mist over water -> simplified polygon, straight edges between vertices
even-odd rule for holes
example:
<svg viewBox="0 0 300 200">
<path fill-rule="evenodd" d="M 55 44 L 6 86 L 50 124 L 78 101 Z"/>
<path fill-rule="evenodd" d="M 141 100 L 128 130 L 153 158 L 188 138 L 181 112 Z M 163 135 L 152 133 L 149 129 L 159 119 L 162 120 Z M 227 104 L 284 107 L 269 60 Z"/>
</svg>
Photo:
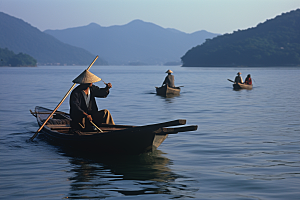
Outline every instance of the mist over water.
<svg viewBox="0 0 300 200">
<path fill-rule="evenodd" d="M 186 118 L 188 125 L 198 125 L 198 131 L 186 132 L 170 135 L 155 152 L 136 156 L 95 156 L 72 152 L 46 143 L 41 134 L 32 142 L 28 140 L 38 128 L 36 119 L 28 112 L 38 106 L 54 109 L 72 85 L 72 80 L 80 74 L 88 66 L 76 66 L 52 67 L 48 66 L 33 68 L 0 68 L 0 81 L 2 88 L 0 98 L 0 199 L 125 199 L 175 199 L 299 199 L 300 149 L 300 87 L 295 83 L 300 75 L 300 68 L 271 67 L 267 68 L 185 68 L 177 66 L 168 67 L 162 66 L 93 66 L 90 71 L 100 77 L 106 82 L 111 82 L 113 86 L 108 97 L 104 99 L 97 99 L 99 109 L 109 109 L 116 124 L 143 125 Z M 170 68 L 174 73 L 176 86 L 182 86 L 181 95 L 171 98 L 160 97 L 155 94 L 155 86 L 160 86 L 166 76 L 165 71 Z M 226 79 L 233 79 L 238 71 L 242 72 L 243 79 L 250 73 L 252 77 L 254 86 L 252 90 L 233 91 L 231 82 Z M 69 97 L 58 110 L 69 112 Z M 104 88 L 103 81 L 95 84 Z"/>
</svg>

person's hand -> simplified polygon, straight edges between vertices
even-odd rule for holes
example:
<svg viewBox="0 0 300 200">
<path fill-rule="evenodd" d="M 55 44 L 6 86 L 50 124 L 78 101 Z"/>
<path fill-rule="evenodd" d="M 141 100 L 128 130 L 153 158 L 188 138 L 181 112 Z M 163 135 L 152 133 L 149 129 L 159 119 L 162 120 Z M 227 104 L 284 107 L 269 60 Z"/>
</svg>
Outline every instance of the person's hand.
<svg viewBox="0 0 300 200">
<path fill-rule="evenodd" d="M 93 120 L 91 115 L 87 115 L 87 119 L 90 121 L 92 121 Z"/>
<path fill-rule="evenodd" d="M 112 88 L 112 84 L 111 83 L 107 83 L 106 86 L 108 89 Z"/>
</svg>

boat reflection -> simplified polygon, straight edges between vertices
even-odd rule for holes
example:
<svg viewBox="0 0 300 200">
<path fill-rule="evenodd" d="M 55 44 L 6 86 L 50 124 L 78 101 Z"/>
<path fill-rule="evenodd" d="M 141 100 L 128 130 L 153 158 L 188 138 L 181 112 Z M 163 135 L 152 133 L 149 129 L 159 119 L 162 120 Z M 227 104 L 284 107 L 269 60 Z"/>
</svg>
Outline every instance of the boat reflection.
<svg viewBox="0 0 300 200">
<path fill-rule="evenodd" d="M 155 95 L 159 97 L 158 98 L 162 99 L 163 100 L 167 103 L 172 103 L 176 102 L 176 98 L 181 96 L 179 95 L 181 94 L 177 95 L 169 95 L 165 96 L 161 95 Z"/>
<path fill-rule="evenodd" d="M 67 198 L 97 198 L 118 197 L 121 195 L 131 195 L 154 194 L 168 194 L 173 195 L 173 193 L 178 194 L 179 191 L 188 190 L 186 185 L 175 184 L 174 181 L 181 176 L 173 173 L 169 167 L 173 162 L 162 154 L 165 154 L 159 150 L 156 150 L 151 153 L 133 156 L 118 156 L 96 157 L 91 156 L 87 157 L 83 157 L 79 155 L 66 155 L 70 157 L 70 163 L 73 167 L 67 172 L 71 174 L 69 178 L 71 189 Z"/>
</svg>

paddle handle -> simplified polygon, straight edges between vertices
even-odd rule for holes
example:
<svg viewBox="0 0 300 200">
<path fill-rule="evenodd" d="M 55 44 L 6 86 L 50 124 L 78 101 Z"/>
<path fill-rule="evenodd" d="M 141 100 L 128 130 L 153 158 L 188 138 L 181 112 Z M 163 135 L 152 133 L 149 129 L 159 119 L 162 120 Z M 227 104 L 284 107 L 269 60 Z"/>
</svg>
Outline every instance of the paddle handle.
<svg viewBox="0 0 300 200">
<path fill-rule="evenodd" d="M 60 102 L 52 112 L 47 118 L 42 125 L 30 139 L 32 142 L 33 140 L 38 134 L 42 129 L 48 121 L 53 115 L 60 106 L 64 101 L 70 93 L 75 86 L 76 84 L 75 82 L 72 86 Z M 93 61 L 89 66 L 87 69 L 88 71 L 91 67 L 95 62 L 98 58 L 99 56 L 97 55 Z"/>
<path fill-rule="evenodd" d="M 87 69 L 87 71 L 88 71 L 98 58 L 100 56 L 97 55 L 93 61 L 89 66 Z"/>
<path fill-rule="evenodd" d="M 94 126 L 102 133 L 104 132 L 92 121 L 89 122 Z"/>
<path fill-rule="evenodd" d="M 60 102 L 52 112 L 47 118 L 42 125 L 30 139 L 32 142 L 33 140 L 38 134 L 42 129 L 48 121 L 53 115 L 60 106 L 64 101 L 75 86 L 76 84 L 75 82 L 72 86 Z"/>
</svg>

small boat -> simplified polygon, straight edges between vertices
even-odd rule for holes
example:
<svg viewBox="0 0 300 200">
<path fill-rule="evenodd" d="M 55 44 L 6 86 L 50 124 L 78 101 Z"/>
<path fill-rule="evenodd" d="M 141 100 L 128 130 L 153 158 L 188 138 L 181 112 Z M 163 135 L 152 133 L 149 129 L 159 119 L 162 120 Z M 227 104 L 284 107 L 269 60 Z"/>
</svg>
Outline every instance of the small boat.
<svg viewBox="0 0 300 200">
<path fill-rule="evenodd" d="M 142 126 L 120 125 L 113 125 L 103 124 L 94 131 L 88 132 L 80 132 L 80 134 L 70 134 L 70 123 L 71 119 L 68 113 L 56 111 L 41 130 L 41 132 L 45 139 L 51 143 L 83 152 L 90 152 L 94 154 L 139 154 L 152 151 L 160 146 L 162 142 L 166 139 L 169 134 L 175 134 L 179 132 L 193 131 L 197 130 L 197 125 L 175 127 L 173 126 L 185 125 L 187 120 L 180 119 L 167 122 Z M 44 122 L 53 111 L 49 109 L 37 106 L 34 112 L 30 111 L 37 119 L 38 125 L 41 127 Z M 165 128 L 170 127 L 172 128 Z"/>
<path fill-rule="evenodd" d="M 166 85 L 161 87 L 156 87 L 155 86 L 157 95 L 161 95 L 165 96 L 170 95 L 179 95 L 180 93 L 180 87 L 170 87 Z"/>
<path fill-rule="evenodd" d="M 237 83 L 233 84 L 233 86 L 234 90 L 245 89 L 251 90 L 253 86 L 253 85 L 246 84 Z"/>
<path fill-rule="evenodd" d="M 234 91 L 235 90 L 246 89 L 251 90 L 253 86 L 251 83 L 251 85 L 242 83 L 243 84 L 239 83 L 236 83 L 232 80 L 230 79 L 226 79 L 229 81 L 234 83 L 233 86 Z"/>
</svg>

